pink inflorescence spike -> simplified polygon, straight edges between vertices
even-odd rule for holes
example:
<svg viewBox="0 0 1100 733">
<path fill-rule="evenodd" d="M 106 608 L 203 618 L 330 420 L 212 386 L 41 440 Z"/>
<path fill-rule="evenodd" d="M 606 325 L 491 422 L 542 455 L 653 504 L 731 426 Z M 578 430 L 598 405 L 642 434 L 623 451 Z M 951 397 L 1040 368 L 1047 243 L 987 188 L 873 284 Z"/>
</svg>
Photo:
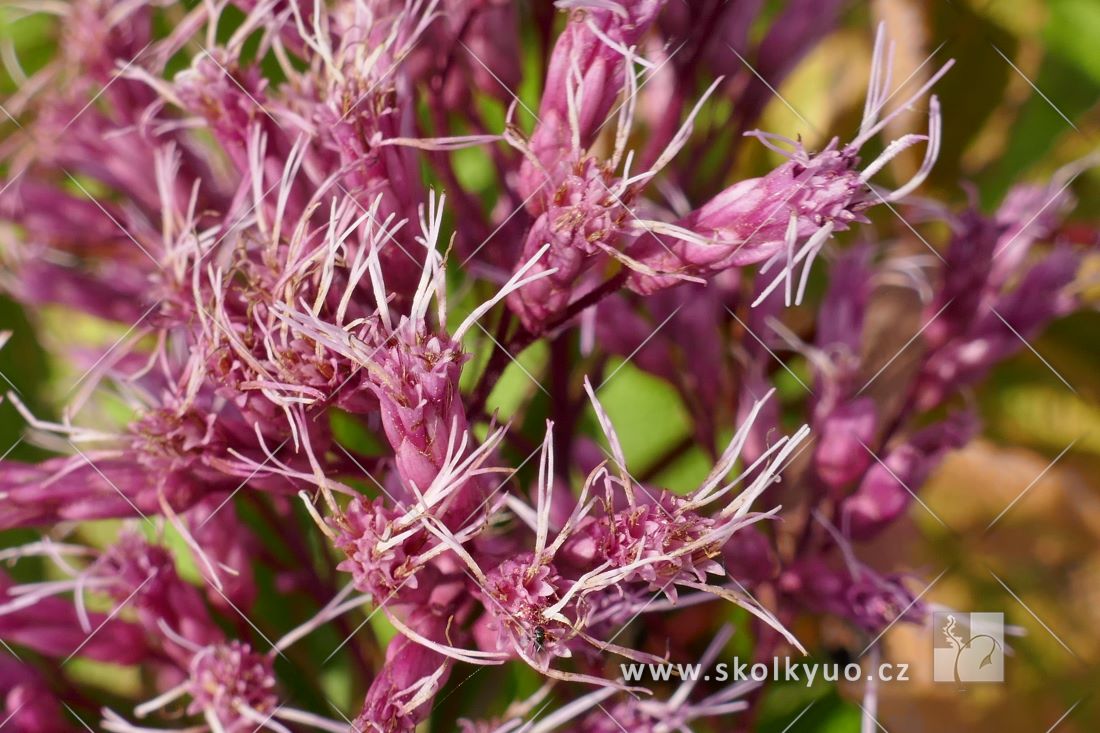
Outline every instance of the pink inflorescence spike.
<svg viewBox="0 0 1100 733">
<path fill-rule="evenodd" d="M 766 697 L 760 682 L 630 674 L 691 663 L 709 669 L 735 647 L 759 658 L 822 652 L 820 638 L 841 638 L 879 658 L 878 638 L 897 622 L 925 623 L 934 609 L 906 569 L 864 545 L 903 523 L 937 468 L 979 432 L 973 389 L 1057 319 L 1084 306 L 1094 222 L 1072 219 L 1073 184 L 1097 159 L 1064 165 L 1045 183 L 1016 184 L 991 211 L 931 200 L 956 188 L 943 180 L 944 120 L 956 107 L 935 50 L 903 80 L 894 70 L 924 39 L 907 39 L 904 55 L 880 25 L 869 56 L 866 93 L 829 78 L 829 136 L 813 131 L 787 78 L 821 41 L 851 43 L 840 1 L 594 0 L 518 3 L 501 0 L 210 0 L 203 2 L 77 0 L 13 5 L 10 25 L 40 22 L 52 35 L 27 60 L 22 41 L 0 43 L 4 115 L 0 128 L 0 289 L 27 312 L 0 331 L 4 409 L 24 434 L 0 458 L 0 562 L 1 721 L 27 731 L 242 733 L 254 731 L 537 733 L 751 729 Z M 779 93 L 800 124 L 765 133 L 766 107 Z M 999 142 L 981 140 L 963 162 L 979 181 Z M 864 687 L 864 731 L 872 730 L 878 687 Z"/>
</svg>

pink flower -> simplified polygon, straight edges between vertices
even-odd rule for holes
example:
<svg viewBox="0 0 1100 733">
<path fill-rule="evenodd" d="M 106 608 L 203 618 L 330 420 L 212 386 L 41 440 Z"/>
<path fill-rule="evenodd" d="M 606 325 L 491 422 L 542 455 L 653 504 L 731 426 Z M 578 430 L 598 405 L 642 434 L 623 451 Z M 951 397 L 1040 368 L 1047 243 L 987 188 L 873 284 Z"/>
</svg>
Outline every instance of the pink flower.
<svg viewBox="0 0 1100 733">
<path fill-rule="evenodd" d="M 47 679 L 32 666 L 6 654 L 0 661 L 0 696 L 3 700 L 3 712 L 5 725 L 12 725 L 15 731 L 34 731 L 44 733 L 72 733 L 77 729 L 65 719 L 59 699 L 50 689 Z"/>
<path fill-rule="evenodd" d="M 89 612 L 83 617 L 91 628 L 99 630 L 93 635 L 86 631 L 76 607 L 62 598 L 50 597 L 50 587 L 17 586 L 5 574 L 0 576 L 0 596 L 5 612 L 0 614 L 0 638 L 9 643 L 27 647 L 43 655 L 63 659 L 76 654 L 95 660 L 120 664 L 136 664 L 146 659 L 149 652 L 142 629 L 137 625 L 96 612 Z M 12 595 L 18 589 L 25 592 Z M 69 583 L 61 591 L 71 588 Z"/>
<path fill-rule="evenodd" d="M 364 733 L 411 733 L 431 712 L 430 701 L 449 676 L 452 664 L 450 659 L 405 638 L 399 638 L 389 646 L 383 671 L 373 682 L 364 702 L 362 711 L 353 724 L 353 728 Z M 421 618 L 413 623 L 433 637 L 442 640 L 445 629 L 438 618 Z"/>
<path fill-rule="evenodd" d="M 757 304 L 780 283 L 786 283 L 787 301 L 790 305 L 795 266 L 801 265 L 802 272 L 794 303 L 801 302 L 810 266 L 829 236 L 865 220 L 861 212 L 872 206 L 902 199 L 927 177 L 938 153 L 941 126 L 938 100 L 931 98 L 928 136 L 911 134 L 890 143 L 878 158 L 859 171 L 859 148 L 899 114 L 899 110 L 878 118 L 889 91 L 889 60 L 885 50 L 884 33 L 881 28 L 876 44 L 876 58 L 859 136 L 843 147 L 835 138 L 816 154 L 806 151 L 800 142 L 767 133 L 752 133 L 770 148 L 790 159 L 763 177 L 738 182 L 675 223 L 682 235 L 657 232 L 638 239 L 628 256 L 663 276 L 651 276 L 637 267 L 626 283 L 634 291 L 647 294 L 676 284 L 685 277 L 705 276 L 728 268 L 763 262 L 762 273 L 782 262 L 780 273 L 758 297 Z M 868 180 L 901 151 L 921 141 L 928 141 L 924 164 L 910 180 L 893 192 L 879 192 Z M 922 96 L 952 65 L 947 63 L 910 97 L 908 105 Z"/>
<path fill-rule="evenodd" d="M 916 433 L 910 439 L 891 449 L 870 465 L 855 491 L 840 503 L 841 529 L 846 535 L 855 539 L 868 539 L 886 527 L 907 509 L 914 495 L 947 453 L 962 446 L 972 438 L 978 426 L 972 414 L 960 413 Z M 865 444 L 859 447 L 870 456 L 870 449 Z"/>
<path fill-rule="evenodd" d="M 492 720 L 459 723 L 473 733 L 727 728 L 723 717 L 755 704 L 748 685 L 683 684 L 664 698 L 613 674 L 609 654 L 641 665 L 672 662 L 699 639 L 683 633 L 662 646 L 669 611 L 725 599 L 750 613 L 757 653 L 803 648 L 787 626 L 833 616 L 870 638 L 897 620 L 922 621 L 928 610 L 899 574 L 869 570 L 853 545 L 895 524 L 942 458 L 976 432 L 969 413 L 930 413 L 1082 301 L 1072 284 L 1083 255 L 1058 242 L 1072 198 L 1065 188 L 1090 160 L 1060 170 L 1047 185 L 1015 187 L 992 216 L 919 202 L 915 210 L 951 229 L 943 266 L 874 231 L 828 255 L 828 285 L 814 307 L 801 307 L 813 265 L 836 234 L 870 225 L 869 208 L 904 201 L 928 176 L 941 148 L 940 103 L 929 96 L 927 134 L 904 134 L 862 163 L 868 143 L 931 91 L 945 65 L 890 113 L 892 47 L 879 30 L 860 130 L 810 151 L 797 136 L 747 133 L 784 160 L 768 172 L 728 184 L 740 143 L 778 84 L 839 19 L 839 0 L 791 0 L 775 15 L 755 1 L 565 0 L 523 8 L 504 0 L 377 0 L 337 3 L 259 0 L 183 4 L 81 0 L 40 5 L 58 21 L 51 60 L 30 76 L 9 48 L 2 59 L 13 84 L 0 151 L 0 286 L 28 309 L 29 323 L 61 324 L 53 368 L 74 386 L 46 395 L 13 383 L 3 397 L 29 426 L 24 439 L 51 455 L 38 463 L 0 459 L 0 529 L 41 534 L 0 552 L 21 581 L 0 575 L 0 638 L 32 661 L 0 660 L 0 689 L 8 722 L 27 730 L 70 731 L 102 702 L 64 667 L 75 658 L 128 667 L 149 688 L 142 702 L 120 691 L 97 725 L 113 733 L 144 733 L 168 724 L 197 733 L 293 730 L 415 732 L 462 683 L 454 666 L 526 665 L 545 685 Z M 637 432 L 620 436 L 585 372 L 605 384 L 626 368 L 662 382 L 663 413 L 643 416 L 672 436 L 644 467 L 627 466 Z M 927 321 L 907 374 L 877 369 L 888 289 L 905 290 Z M 341 720 L 291 706 L 290 691 L 321 701 L 334 678 L 323 666 L 345 648 L 361 708 L 338 711 Z M 327 647 L 333 625 L 344 641 L 327 657 L 284 688 L 285 651 L 307 636 Z M 904 149 L 924 145 L 914 176 L 890 191 L 872 182 Z M 676 470 L 709 459 L 710 470 L 690 491 L 663 483 Z M 700 665 L 711 666 L 733 633 L 723 628 L 702 653 Z M 510 361 L 539 386 L 511 390 Z M 383 640 L 367 622 L 380 612 L 395 635 Z M 541 88 L 534 125 L 518 115 Z M 51 421 L 31 412 L 51 396 Z"/>
<path fill-rule="evenodd" d="M 568 151 L 588 148 L 607 119 L 624 85 L 627 72 L 624 51 L 637 44 L 657 15 L 666 0 L 628 0 L 624 2 L 589 2 L 585 0 L 558 0 L 557 7 L 572 12 L 566 28 L 555 44 L 546 72 L 545 89 L 539 108 L 539 122 L 530 141 L 530 150 L 535 159 L 525 161 L 520 171 L 521 195 L 526 199 L 541 187 L 547 174 L 556 179 L 563 162 L 568 166 Z M 547 190 L 542 196 L 553 195 Z"/>
</svg>

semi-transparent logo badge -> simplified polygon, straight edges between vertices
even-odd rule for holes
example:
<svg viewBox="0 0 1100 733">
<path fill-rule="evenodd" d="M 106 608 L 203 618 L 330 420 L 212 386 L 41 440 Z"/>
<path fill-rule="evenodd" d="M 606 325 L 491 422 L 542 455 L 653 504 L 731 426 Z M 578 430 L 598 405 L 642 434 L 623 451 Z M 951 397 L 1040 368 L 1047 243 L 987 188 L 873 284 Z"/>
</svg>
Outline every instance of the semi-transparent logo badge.
<svg viewBox="0 0 1100 733">
<path fill-rule="evenodd" d="M 963 613 L 951 611 L 933 613 L 933 676 L 935 681 L 963 683 L 986 682 L 1004 682 L 1004 618 L 1002 613 L 983 612 L 975 613 Z"/>
</svg>

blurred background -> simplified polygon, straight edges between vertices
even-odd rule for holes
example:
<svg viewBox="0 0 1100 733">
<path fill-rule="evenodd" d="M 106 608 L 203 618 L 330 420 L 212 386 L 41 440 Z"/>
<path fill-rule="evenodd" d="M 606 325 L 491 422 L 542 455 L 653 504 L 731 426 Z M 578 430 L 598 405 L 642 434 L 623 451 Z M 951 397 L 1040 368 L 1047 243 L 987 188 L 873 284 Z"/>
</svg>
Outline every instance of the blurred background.
<svg viewBox="0 0 1100 733">
<path fill-rule="evenodd" d="M 983 436 L 949 458 L 920 494 L 927 507 L 915 503 L 909 519 L 865 549 L 863 557 L 882 570 L 908 569 L 929 584 L 923 599 L 964 610 L 999 611 L 1027 634 L 1013 641 L 1004 684 L 975 685 L 966 690 L 931 681 L 931 641 L 927 630 L 898 624 L 885 636 L 885 659 L 911 663 L 911 683 L 882 687 L 879 720 L 888 733 L 930 730 L 1041 732 L 1100 730 L 1100 524 L 1100 292 L 1100 255 L 1094 255 L 1081 274 L 1081 286 L 1093 308 L 1054 325 L 971 395 L 983 418 Z M 1100 0 L 863 0 L 847 4 L 839 27 L 808 53 L 778 89 L 780 96 L 767 106 L 759 127 L 783 134 L 801 133 L 808 148 L 817 148 L 835 134 L 846 140 L 857 127 L 865 93 L 874 23 L 882 20 L 898 44 L 895 79 L 905 79 L 934 54 L 933 67 L 955 58 L 956 66 L 936 88 L 944 111 L 944 143 L 936 168 L 920 193 L 961 206 L 971 191 L 990 209 L 1015 182 L 1044 181 L 1059 167 L 1097 150 L 1100 136 Z M 31 316 L 0 296 L 0 329 L 15 333 L 0 355 L 0 374 L 37 415 L 53 416 L 82 369 L 52 356 L 83 343 L 112 343 L 121 333 L 94 319 L 51 308 Z M 686 414 L 672 389 L 627 363 L 601 397 L 619 427 L 630 463 L 649 466 L 690 435 Z M 778 685 L 766 694 L 759 731 L 857 731 L 861 690 L 819 683 L 810 689 Z M 3 9 L 3 34 L 29 72 L 48 61 L 55 42 L 49 19 L 42 16 L 15 19 L 14 5 Z M 539 376 L 547 355 L 536 346 L 505 374 L 488 405 L 507 416 L 526 403 L 535 388 L 522 369 Z M 1099 171 L 1084 172 L 1072 185 L 1080 201 L 1065 234 L 1082 246 L 1097 245 Z M 467 683 L 461 695 L 440 705 L 444 715 L 462 715 L 469 699 L 532 688 L 525 670 L 506 680 L 495 670 Z M 0 456 L 37 460 L 46 453 L 22 440 L 26 424 L 8 403 L 0 405 Z M 674 488 L 690 485 L 707 467 L 690 451 L 655 474 L 655 481 Z M 733 176 L 755 175 L 780 161 L 760 145 L 744 145 Z M 917 234 L 888 211 L 874 210 L 876 229 L 907 241 Z M 848 648 L 843 629 L 815 628 L 794 631 L 815 636 L 820 649 Z M 785 3 L 766 2 L 758 33 Z M 0 546 L 26 541 L 32 532 L 0 536 Z M 110 523 L 99 523 L 80 530 L 90 535 L 111 530 Z M 477 183 L 477 162 L 471 160 L 462 178 Z M 335 666 L 331 691 L 338 700 L 343 684 Z M 120 691 L 137 680 L 111 679 Z M 913 130 L 913 120 L 901 119 L 896 129 Z M 520 90 L 535 105 L 538 89 Z M 881 329 L 893 327 L 888 314 L 881 313 Z M 5 76 L 0 86 L 10 94 L 14 82 Z M 917 165 L 921 150 L 901 165 Z M 73 672 L 95 678 L 96 669 Z M 110 415 L 111 404 L 95 407 Z M 33 564 L 19 569 L 33 575 Z"/>
</svg>

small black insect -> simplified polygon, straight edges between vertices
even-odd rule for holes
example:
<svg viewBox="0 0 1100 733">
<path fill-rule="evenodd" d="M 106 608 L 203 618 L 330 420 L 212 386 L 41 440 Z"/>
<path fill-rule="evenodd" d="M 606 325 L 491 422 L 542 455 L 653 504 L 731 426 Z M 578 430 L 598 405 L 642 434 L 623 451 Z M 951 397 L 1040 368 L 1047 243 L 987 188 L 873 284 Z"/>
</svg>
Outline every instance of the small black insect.
<svg viewBox="0 0 1100 733">
<path fill-rule="evenodd" d="M 537 651 L 541 652 L 546 639 L 546 629 L 540 625 L 535 627 L 534 632 L 534 642 Z"/>
</svg>

